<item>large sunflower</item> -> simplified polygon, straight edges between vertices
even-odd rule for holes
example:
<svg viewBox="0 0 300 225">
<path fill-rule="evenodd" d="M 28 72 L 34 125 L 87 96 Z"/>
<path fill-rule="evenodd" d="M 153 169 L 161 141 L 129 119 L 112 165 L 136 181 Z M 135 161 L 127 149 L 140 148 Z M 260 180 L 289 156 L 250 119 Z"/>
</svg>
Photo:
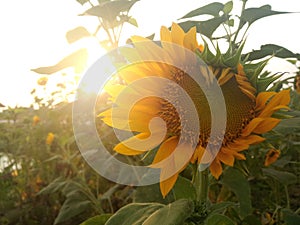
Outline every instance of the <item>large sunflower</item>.
<svg viewBox="0 0 300 225">
<path fill-rule="evenodd" d="M 112 108 L 100 114 L 104 122 L 113 127 L 123 130 L 134 131 L 136 135 L 116 145 L 114 149 L 118 153 L 126 155 L 138 155 L 159 146 L 152 165 L 161 169 L 160 184 L 162 195 L 166 196 L 174 185 L 180 172 L 184 169 L 188 162 L 195 163 L 210 161 L 210 171 L 217 180 L 222 173 L 222 163 L 233 167 L 235 159 L 245 160 L 245 156 L 241 152 L 248 149 L 250 145 L 259 143 L 265 140 L 261 135 L 273 129 L 281 120 L 271 117 L 274 112 L 280 109 L 286 109 L 290 99 L 288 90 L 278 92 L 264 92 L 258 93 L 248 80 L 241 64 L 233 68 L 221 66 L 209 66 L 211 72 L 203 71 L 204 80 L 209 83 L 211 79 L 210 74 L 215 77 L 222 91 L 226 105 L 227 117 L 226 128 L 222 137 L 214 137 L 217 141 L 221 138 L 221 147 L 213 161 L 202 159 L 210 137 L 211 125 L 211 114 L 209 105 L 204 93 L 194 80 L 184 71 L 174 66 L 179 64 L 191 68 L 196 62 L 187 57 L 184 50 L 177 50 L 167 43 L 171 43 L 193 52 L 203 50 L 198 44 L 196 38 L 196 29 L 192 28 L 186 33 L 174 22 L 170 31 L 165 27 L 161 27 L 161 46 L 147 39 L 136 36 L 131 38 L 134 45 L 138 45 L 141 41 L 147 43 L 143 48 L 129 49 L 134 57 L 152 55 L 172 61 L 174 65 L 158 62 L 147 62 L 134 64 L 119 71 L 118 75 L 124 80 L 124 84 L 107 83 L 105 89 L 111 96 L 111 100 L 115 103 Z M 200 131 L 199 135 L 195 140 L 194 135 L 196 131 L 194 126 L 187 128 L 182 126 L 181 120 L 189 120 L 189 110 L 186 106 L 186 99 L 171 85 L 166 87 L 152 79 L 137 86 L 131 86 L 131 84 L 143 78 L 157 78 L 169 79 L 177 84 L 186 91 L 194 104 L 199 121 L 191 121 L 191 123 L 199 123 Z M 131 104 L 129 99 L 139 99 L 128 112 L 127 106 Z M 157 116 L 165 121 L 166 127 L 161 126 L 160 121 L 153 121 Z M 126 98 L 121 96 L 126 92 Z M 183 132 L 186 136 L 181 139 Z M 167 100 L 162 96 L 169 96 Z"/>
</svg>

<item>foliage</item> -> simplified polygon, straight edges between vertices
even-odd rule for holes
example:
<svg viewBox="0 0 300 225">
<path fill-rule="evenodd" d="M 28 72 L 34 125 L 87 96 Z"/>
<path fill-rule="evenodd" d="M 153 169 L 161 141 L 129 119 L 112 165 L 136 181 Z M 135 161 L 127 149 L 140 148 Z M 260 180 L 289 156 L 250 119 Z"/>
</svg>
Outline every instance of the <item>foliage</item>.
<svg viewBox="0 0 300 225">
<path fill-rule="evenodd" d="M 290 111 L 284 114 L 279 112 L 276 117 L 285 119 L 271 132 L 265 135 L 269 141 L 247 150 L 245 161 L 237 161 L 233 168 L 227 168 L 218 181 L 209 175 L 208 203 L 205 209 L 197 200 L 199 187 L 191 182 L 193 168 L 189 167 L 182 172 L 172 191 L 164 198 L 160 195 L 159 184 L 136 188 L 115 184 L 99 176 L 86 164 L 79 152 L 72 130 L 72 105 L 62 94 L 73 94 L 73 90 L 66 92 L 65 87 L 58 85 L 57 90 L 49 97 L 40 97 L 36 90 L 32 91 L 34 102 L 31 108 L 18 107 L 5 109 L 0 115 L 0 224 L 62 224 L 103 225 L 138 224 L 149 225 L 164 224 L 193 225 L 197 224 L 214 225 L 231 225 L 240 224 L 245 225 L 300 224 L 299 193 L 300 95 L 295 89 L 291 91 Z M 283 74 L 273 74 L 263 69 L 271 57 L 287 59 L 300 71 L 297 65 L 300 55 L 283 47 L 273 44 L 262 45 L 259 50 L 243 53 L 244 39 L 250 26 L 264 17 L 287 13 L 272 10 L 269 5 L 253 8 L 246 8 L 246 0 L 242 0 L 241 14 L 237 17 L 232 14 L 233 2 L 221 3 L 215 2 L 191 11 L 178 20 L 184 31 L 195 25 L 206 46 L 200 56 L 208 63 L 234 67 L 241 62 L 250 81 L 257 88 L 277 91 L 284 86 L 292 87 L 293 80 L 289 77 L 281 80 Z M 103 30 L 107 36 L 106 40 L 101 39 L 100 44 L 108 49 L 118 46 L 122 28 L 125 22 L 137 25 L 136 21 L 128 14 L 130 9 L 137 1 L 99 0 L 96 6 L 88 0 L 77 0 L 77 2 L 89 8 L 81 15 L 96 17 L 100 23 L 93 33 L 81 26 L 67 32 L 66 38 L 70 44 L 86 37 L 98 38 L 97 34 Z M 51 75 L 71 66 L 79 74 L 83 69 L 87 51 L 82 49 L 62 59 L 55 65 L 33 69 L 36 73 Z M 272 148 L 281 150 L 280 156 L 277 161 L 267 167 L 263 165 L 267 153 Z M 113 146 L 115 141 L 110 129 L 99 121 L 97 129 L 109 136 L 106 146 Z M 228 50 L 222 54 L 218 43 L 223 41 L 227 42 Z M 39 81 L 39 88 L 46 90 L 47 80 Z M 54 134 L 54 140 L 47 144 L 46 139 L 50 132 Z M 207 20 L 200 20 L 196 18 L 203 15 L 208 16 Z"/>
</svg>

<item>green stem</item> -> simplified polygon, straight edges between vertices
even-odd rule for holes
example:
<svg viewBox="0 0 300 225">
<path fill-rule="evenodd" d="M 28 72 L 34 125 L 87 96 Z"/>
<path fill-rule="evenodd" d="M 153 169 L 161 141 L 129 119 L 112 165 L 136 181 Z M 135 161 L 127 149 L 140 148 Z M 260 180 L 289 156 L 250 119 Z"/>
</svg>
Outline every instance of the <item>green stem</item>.
<svg viewBox="0 0 300 225">
<path fill-rule="evenodd" d="M 231 41 L 235 44 L 239 33 L 242 27 L 241 26 L 241 20 L 239 20 L 239 24 L 237 30 L 233 41 Z M 248 1 L 244 0 L 243 0 L 241 12 L 241 16 L 242 16 L 244 11 L 246 7 L 246 2 Z"/>
<path fill-rule="evenodd" d="M 290 208 L 290 201 L 288 189 L 287 185 L 284 185 L 285 192 L 287 204 L 286 208 L 287 207 L 289 210 Z"/>
<path fill-rule="evenodd" d="M 196 167 L 197 169 L 194 170 L 195 174 L 194 175 L 194 179 L 193 179 L 196 190 L 196 198 L 197 204 L 199 207 L 199 211 L 204 217 L 207 213 L 208 199 L 208 183 L 209 185 L 208 176 L 208 169 L 202 170 L 204 171 L 200 171 L 199 172 L 198 167 Z"/>
</svg>

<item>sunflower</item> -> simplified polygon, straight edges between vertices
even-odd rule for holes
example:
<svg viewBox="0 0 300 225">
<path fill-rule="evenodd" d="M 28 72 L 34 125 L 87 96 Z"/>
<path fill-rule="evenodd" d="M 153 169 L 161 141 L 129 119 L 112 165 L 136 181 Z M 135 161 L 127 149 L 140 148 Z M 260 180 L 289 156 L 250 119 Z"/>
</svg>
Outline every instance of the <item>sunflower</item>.
<svg viewBox="0 0 300 225">
<path fill-rule="evenodd" d="M 195 59 L 188 56 L 185 50 L 198 53 L 203 51 L 203 46 L 199 45 L 196 39 L 196 28 L 191 28 L 186 34 L 179 25 L 173 23 L 171 30 L 165 27 L 160 28 L 161 44 L 159 45 L 148 39 L 136 36 L 131 38 L 135 48 L 129 49 L 126 56 L 134 58 L 156 55 L 160 59 L 165 59 L 174 63 L 150 62 L 135 63 L 119 71 L 118 75 L 124 80 L 123 84 L 108 82 L 104 89 L 111 95 L 111 100 L 115 103 L 112 108 L 99 115 L 105 123 L 115 128 L 123 130 L 134 131 L 136 135 L 117 144 L 114 149 L 118 153 L 126 155 L 137 155 L 142 154 L 157 147 L 157 151 L 151 166 L 160 168 L 160 187 L 162 195 L 166 196 L 175 184 L 179 174 L 190 162 L 194 164 L 210 163 L 209 170 L 217 180 L 223 172 L 222 164 L 233 166 L 236 159 L 245 160 L 242 151 L 248 149 L 250 145 L 259 143 L 265 140 L 261 135 L 273 129 L 281 121 L 271 116 L 276 110 L 286 109 L 290 99 L 288 89 L 280 92 L 257 92 L 256 88 L 250 83 L 241 64 L 234 68 L 212 65 L 208 67 L 198 66 Z M 211 127 L 211 113 L 208 101 L 203 91 L 187 72 L 192 72 L 200 69 L 204 81 L 208 84 L 212 82 L 212 75 L 216 79 L 223 93 L 226 109 L 227 115 L 226 128 L 221 136 L 210 137 Z M 215 157 L 208 159 L 203 159 L 209 139 L 222 144 L 211 151 L 218 151 Z M 198 121 L 190 121 L 192 110 L 186 99 L 179 90 L 183 88 L 192 101 L 198 116 Z M 176 88 L 171 84 L 164 84 L 157 82 L 155 78 L 170 80 L 181 88 Z M 148 78 L 147 82 L 141 82 L 136 85 L 131 85 L 139 80 Z M 182 125 L 182 121 L 188 121 L 189 127 Z M 165 122 L 165 126 L 158 120 L 152 118 L 160 118 Z M 181 65 L 188 70 L 180 69 L 174 65 Z M 199 124 L 200 133 L 197 133 L 198 126 L 193 124 Z M 139 43 L 144 43 L 143 47 L 139 47 Z M 132 106 L 128 113 L 128 104 Z M 175 46 L 181 46 L 178 50 Z M 139 100 L 131 102 L 131 99 Z"/>
</svg>

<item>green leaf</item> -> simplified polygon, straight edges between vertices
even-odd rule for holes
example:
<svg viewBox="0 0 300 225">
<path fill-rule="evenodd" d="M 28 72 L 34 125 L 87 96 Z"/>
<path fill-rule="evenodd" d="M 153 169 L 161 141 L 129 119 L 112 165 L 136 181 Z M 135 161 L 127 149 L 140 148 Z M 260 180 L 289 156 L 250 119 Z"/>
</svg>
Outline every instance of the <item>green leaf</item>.
<svg viewBox="0 0 300 225">
<path fill-rule="evenodd" d="M 258 92 L 266 91 L 269 86 L 274 82 L 283 76 L 281 75 L 283 74 L 273 74 L 275 75 L 271 75 L 267 77 L 260 78 L 257 80 L 257 84 L 256 88 Z"/>
<path fill-rule="evenodd" d="M 210 38 L 214 32 L 220 25 L 228 20 L 228 17 L 226 15 L 222 15 L 224 16 L 214 18 L 204 21 L 200 21 L 198 26 L 197 28 L 197 32 L 206 36 Z"/>
<path fill-rule="evenodd" d="M 253 215 L 248 215 L 250 216 L 245 217 L 243 221 L 242 220 L 242 225 L 257 225 L 261 224 L 261 222 L 257 217 Z"/>
<path fill-rule="evenodd" d="M 241 28 L 247 23 L 250 25 L 256 21 L 262 18 L 269 16 L 280 14 L 285 14 L 290 12 L 288 12 L 272 11 L 270 5 L 265 5 L 258 8 L 249 8 L 244 10 L 240 18 L 240 23 L 239 28 Z"/>
<path fill-rule="evenodd" d="M 75 0 L 82 5 L 83 5 L 90 0 Z"/>
<path fill-rule="evenodd" d="M 124 0 L 117 0 L 113 1 L 108 1 L 100 3 L 100 4 L 89 9 L 82 14 L 80 15 L 88 15 L 100 17 L 106 20 L 111 23 L 112 23 L 121 12 L 128 12 L 133 5 L 139 0 L 128 1 Z"/>
<path fill-rule="evenodd" d="M 176 200 L 181 199 L 188 199 L 192 200 L 196 199 L 196 193 L 195 189 L 190 180 L 181 176 L 179 176 L 172 190 L 173 193 Z"/>
<path fill-rule="evenodd" d="M 283 214 L 283 219 L 286 223 L 286 225 L 299 225 L 300 223 L 300 216 L 288 209 L 284 209 L 282 210 Z"/>
<path fill-rule="evenodd" d="M 69 181 L 64 179 L 63 177 L 58 177 L 47 186 L 43 188 L 43 189 L 38 192 L 38 195 L 45 194 L 51 194 L 61 190 L 62 189 L 69 183 Z"/>
<path fill-rule="evenodd" d="M 45 74 L 49 75 L 57 72 L 67 68 L 72 67 L 74 68 L 75 73 L 79 73 L 83 72 L 84 68 L 85 68 L 88 56 L 88 53 L 86 49 L 79 49 L 79 50 L 71 54 L 64 58 L 56 64 L 52 66 L 45 67 L 41 67 L 34 69 L 30 69 L 33 71 L 40 74 Z"/>
<path fill-rule="evenodd" d="M 240 214 L 243 218 L 244 217 L 251 213 L 252 209 L 251 203 L 250 192 L 250 187 L 248 182 L 246 178 L 238 169 L 234 168 L 228 168 L 224 173 L 224 174 L 223 178 L 221 182 L 234 192 L 237 197 L 239 202 Z"/>
<path fill-rule="evenodd" d="M 173 225 L 182 225 L 187 218 L 191 215 L 194 209 L 194 205 L 193 202 L 186 199 L 181 199 L 179 200 L 174 202 L 168 205 L 167 205 L 160 209 L 155 212 L 144 221 L 143 225 Z"/>
<path fill-rule="evenodd" d="M 54 225 L 68 220 L 73 217 L 83 212 L 87 209 L 90 208 L 91 202 L 84 197 L 81 193 L 77 191 L 73 191 L 66 196 L 67 198 L 64 203 L 62 207 L 59 212 L 59 213 L 54 222 Z"/>
<path fill-rule="evenodd" d="M 194 207 L 193 202 L 185 199 L 181 199 L 172 203 L 168 205 L 165 205 L 157 203 L 133 203 L 125 206 L 118 211 L 107 221 L 106 225 L 127 225 L 131 224 L 138 225 L 156 225 L 160 224 L 167 225 L 182 225 L 185 220 L 192 214 Z"/>
<path fill-rule="evenodd" d="M 234 2 L 230 1 L 228 2 L 224 5 L 223 12 L 226 14 L 228 14 L 232 11 L 233 7 L 233 3 Z"/>
<path fill-rule="evenodd" d="M 214 204 L 209 208 L 210 214 L 212 214 L 221 213 L 229 207 L 234 206 L 235 206 L 235 203 L 231 202 L 221 202 L 219 203 Z"/>
<path fill-rule="evenodd" d="M 279 171 L 274 169 L 268 168 L 263 168 L 262 170 L 264 174 L 265 175 L 273 178 L 280 182 L 281 184 L 286 185 L 293 184 L 297 182 L 297 176 L 294 174 L 284 171 Z"/>
<path fill-rule="evenodd" d="M 138 27 L 138 23 L 137 23 L 136 19 L 135 19 L 131 17 L 130 17 L 127 22 L 132 25 L 136 27 Z"/>
<path fill-rule="evenodd" d="M 215 214 L 211 216 L 210 216 L 206 219 L 204 224 L 207 225 L 235 225 L 235 224 L 231 219 L 224 215 L 219 214 Z"/>
<path fill-rule="evenodd" d="M 204 21 L 187 21 L 179 23 L 179 24 L 186 33 L 191 27 L 192 27 L 196 26 L 197 32 L 210 38 L 214 32 L 220 25 L 228 20 L 227 16 L 226 15 L 222 15 L 224 16 L 214 18 Z"/>
<path fill-rule="evenodd" d="M 300 117 L 296 117 L 294 118 L 287 119 L 285 120 L 281 120 L 281 121 L 274 129 L 274 130 L 283 134 L 289 133 L 294 131 L 299 130 L 300 126 Z"/>
<path fill-rule="evenodd" d="M 190 21 L 186 21 L 178 23 L 179 26 L 186 32 L 188 32 L 192 27 L 196 27 L 198 33 L 199 31 L 199 25 L 200 21 L 194 21 L 188 20 Z"/>
<path fill-rule="evenodd" d="M 281 46 L 280 46 L 273 44 L 265 44 L 267 45 L 262 45 L 260 48 L 260 50 L 255 50 L 249 53 L 244 54 L 242 57 L 242 59 L 246 58 L 247 56 L 248 61 L 256 60 L 259 59 L 263 58 L 267 56 L 275 56 L 281 58 L 295 58 L 299 60 L 300 60 L 300 54 L 296 53 L 294 53 L 291 51 Z"/>
<path fill-rule="evenodd" d="M 77 27 L 71 30 L 66 33 L 66 38 L 68 42 L 69 44 L 70 42 L 70 44 L 75 42 L 81 39 L 86 37 L 90 37 L 92 35 L 86 30 L 87 29 L 81 26 L 80 26 L 78 27 Z"/>
<path fill-rule="evenodd" d="M 257 63 L 252 63 L 244 64 L 244 70 L 249 80 L 254 87 L 257 88 L 257 83 L 258 77 L 267 64 L 269 60 L 268 59 Z"/>
<path fill-rule="evenodd" d="M 112 215 L 113 214 L 101 214 L 103 215 L 98 215 L 88 219 L 88 220 L 85 221 L 80 224 L 81 225 L 105 225 L 105 224 L 107 221 Z"/>
<path fill-rule="evenodd" d="M 173 201 L 174 201 L 174 197 L 172 195 L 168 194 L 165 199 L 164 197 L 163 199 L 160 189 L 159 184 L 152 184 L 154 185 L 142 186 L 137 187 L 134 196 L 134 202 L 140 203 L 145 202 L 156 202 L 164 204 L 167 204 Z"/>
<path fill-rule="evenodd" d="M 127 225 L 131 224 L 140 225 L 149 217 L 156 211 L 165 206 L 163 204 L 155 203 L 131 203 L 120 209 L 106 222 L 106 225 Z"/>
<path fill-rule="evenodd" d="M 221 10 L 222 11 L 224 7 L 223 3 L 215 2 L 196 9 L 190 12 L 181 18 L 181 19 L 185 18 L 189 18 L 201 15 L 211 15 L 215 17 L 218 17 Z"/>
</svg>

